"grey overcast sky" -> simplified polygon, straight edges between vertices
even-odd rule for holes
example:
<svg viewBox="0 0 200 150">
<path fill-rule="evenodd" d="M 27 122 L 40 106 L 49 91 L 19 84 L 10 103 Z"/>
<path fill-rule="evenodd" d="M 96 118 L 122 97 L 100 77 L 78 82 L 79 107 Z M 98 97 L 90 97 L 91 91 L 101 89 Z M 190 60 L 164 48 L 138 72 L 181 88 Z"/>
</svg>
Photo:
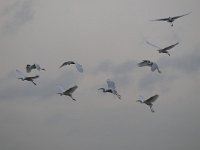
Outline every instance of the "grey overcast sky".
<svg viewBox="0 0 200 150">
<path fill-rule="evenodd" d="M 0 89 L 0 150 L 146 150 L 199 150 L 200 146 L 200 108 L 200 41 L 200 16 L 200 0 L 0 0 L 0 7 Z M 21 69 L 25 74 L 25 65 L 37 63 L 44 67 L 47 71 L 32 71 L 29 75 L 41 75 L 36 81 L 38 87 L 31 83 L 18 80 L 14 69 Z M 107 78 L 114 80 L 122 100 L 118 99 L 110 94 L 102 94 L 97 89 L 101 87 L 106 87 Z M 154 105 L 155 113 L 151 113 L 148 107 L 135 102 L 140 94 L 147 98 L 155 94 L 160 94 Z M 58 84 L 63 85 L 66 89 L 76 84 L 80 87 L 74 92 L 75 102 L 68 97 L 61 97 L 56 94 Z M 149 68 L 138 68 L 137 63 L 144 59 L 149 59 L 158 63 L 162 74 L 151 72 Z M 162 48 L 180 41 L 180 44 L 170 51 L 171 56 L 158 53 L 155 48 L 145 44 L 146 39 Z M 152 22 L 148 20 L 172 16 L 182 15 L 191 11 L 191 14 L 175 21 L 172 28 L 168 22 Z M 62 62 L 72 60 L 83 65 L 84 73 L 78 73 L 74 66 L 69 66 L 58 69 Z"/>
</svg>

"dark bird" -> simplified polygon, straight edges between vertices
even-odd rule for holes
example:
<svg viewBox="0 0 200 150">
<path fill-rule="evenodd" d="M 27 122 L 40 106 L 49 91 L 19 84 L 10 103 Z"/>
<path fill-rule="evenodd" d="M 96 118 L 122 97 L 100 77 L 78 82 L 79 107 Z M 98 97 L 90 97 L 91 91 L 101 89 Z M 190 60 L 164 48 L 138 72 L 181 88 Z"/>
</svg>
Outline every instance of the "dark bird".
<svg viewBox="0 0 200 150">
<path fill-rule="evenodd" d="M 35 64 L 31 65 L 27 64 L 26 68 L 26 72 L 29 73 L 34 69 L 37 69 L 38 71 L 42 70 L 45 71 L 45 69 L 40 67 L 40 65 L 39 64 Z"/>
<path fill-rule="evenodd" d="M 183 15 L 172 17 L 165 18 L 152 20 L 150 21 L 165 21 L 170 23 L 171 25 L 172 26 L 173 26 L 173 22 L 177 19 L 184 16 L 189 15 L 191 12 L 188 13 Z"/>
<path fill-rule="evenodd" d="M 118 93 L 116 89 L 115 83 L 109 79 L 107 79 L 107 81 L 108 89 L 103 88 L 99 88 L 98 90 L 102 90 L 102 92 L 106 93 L 108 93 L 106 92 L 111 93 L 115 95 L 120 99 L 121 99 L 121 97 Z"/>
<path fill-rule="evenodd" d="M 32 82 L 35 86 L 36 84 L 34 81 L 34 79 L 36 79 L 40 77 L 38 75 L 34 76 L 30 76 L 28 77 L 24 76 L 23 72 L 19 71 L 21 70 L 16 69 L 17 74 L 21 77 L 17 79 L 21 79 L 22 81 L 26 81 L 24 80 Z"/>
<path fill-rule="evenodd" d="M 159 47 L 147 41 L 146 42 L 146 43 L 154 47 L 158 48 L 157 52 L 158 51 L 160 53 L 165 53 L 169 55 L 170 57 L 170 53 L 167 51 L 173 48 L 180 43 L 178 42 L 176 43 L 166 47 L 162 48 Z"/>
<path fill-rule="evenodd" d="M 73 98 L 72 95 L 72 93 L 79 87 L 76 85 L 74 86 L 65 91 L 63 87 L 59 85 L 57 86 L 61 92 L 57 93 L 58 94 L 61 96 L 64 95 L 71 97 L 72 100 L 76 101 L 77 100 Z"/>
<path fill-rule="evenodd" d="M 79 72 L 83 72 L 83 68 L 82 65 L 79 64 L 73 61 L 66 61 L 68 62 L 64 62 L 59 68 L 60 68 L 67 65 L 75 64 L 76 68 Z"/>
<path fill-rule="evenodd" d="M 157 64 L 157 63 L 147 60 L 143 60 L 142 62 L 138 63 L 138 67 L 141 67 L 146 66 L 151 67 L 151 71 L 154 72 L 156 70 L 159 72 L 157 73 L 161 73 L 161 72 Z"/>
<path fill-rule="evenodd" d="M 156 95 L 153 96 L 145 100 L 141 95 L 139 98 L 140 99 L 135 102 L 138 102 L 143 103 L 149 106 L 151 111 L 151 112 L 155 112 L 153 108 L 152 109 L 153 103 L 154 101 L 155 103 L 156 99 L 160 96 L 156 94 Z"/>
</svg>

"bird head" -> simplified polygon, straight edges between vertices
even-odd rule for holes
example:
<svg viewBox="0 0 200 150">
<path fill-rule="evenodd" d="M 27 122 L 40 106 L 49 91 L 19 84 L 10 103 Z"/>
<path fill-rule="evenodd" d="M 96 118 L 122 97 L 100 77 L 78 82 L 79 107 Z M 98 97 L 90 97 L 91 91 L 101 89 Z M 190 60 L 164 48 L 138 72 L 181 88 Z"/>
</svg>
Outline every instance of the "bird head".
<svg viewBox="0 0 200 150">
<path fill-rule="evenodd" d="M 64 94 L 62 93 L 56 93 L 59 94 L 61 96 Z"/>
</svg>

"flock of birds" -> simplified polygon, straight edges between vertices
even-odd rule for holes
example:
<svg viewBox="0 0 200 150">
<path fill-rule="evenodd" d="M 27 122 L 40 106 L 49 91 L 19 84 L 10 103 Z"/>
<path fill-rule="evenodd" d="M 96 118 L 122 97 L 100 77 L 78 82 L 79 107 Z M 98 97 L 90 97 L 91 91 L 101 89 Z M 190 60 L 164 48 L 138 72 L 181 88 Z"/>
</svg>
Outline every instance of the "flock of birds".
<svg viewBox="0 0 200 150">
<path fill-rule="evenodd" d="M 121 99 L 121 95 L 119 95 L 116 89 L 115 82 L 109 79 L 107 79 L 107 88 L 99 88 L 98 90 L 102 91 L 104 93 L 110 93 L 118 97 L 118 99 Z M 135 102 L 139 102 L 145 104 L 150 107 L 151 112 L 154 112 L 154 109 L 152 107 L 154 102 L 158 99 L 159 95 L 157 94 L 147 99 L 143 98 L 145 97 L 139 96 L 139 99 Z M 64 96 L 69 96 L 72 100 L 77 101 L 75 100 L 77 99 L 73 98 L 72 93 L 79 87 L 76 85 L 66 90 L 61 86 L 59 84 L 57 87 L 60 91 L 58 94 L 61 96 L 66 95 Z M 149 60 L 144 60 L 136 65 L 138 65 L 138 67 L 142 67 L 146 66 L 150 67 L 152 72 L 154 72 L 156 69 L 160 74 L 161 72 L 156 62 L 153 62 Z M 23 72 L 18 69 L 16 69 L 16 73 L 21 77 L 17 78 L 23 81 L 29 81 L 33 83 L 34 85 L 38 85 L 33 81 L 36 79 L 40 77 L 38 75 L 34 76 L 25 76 Z M 147 41 L 145 42 L 148 44 L 156 48 L 159 53 L 164 53 L 170 56 L 169 50 L 170 50 L 180 43 L 179 42 L 163 48 L 161 48 Z M 66 61 L 68 62 L 64 62 L 59 68 L 61 68 L 68 65 L 75 65 L 76 69 L 81 73 L 83 73 L 83 67 L 79 63 L 72 61 Z M 178 16 L 165 18 L 153 20 L 150 21 L 164 21 L 169 22 L 173 27 L 173 22 L 177 19 L 190 14 L 191 12 L 186 14 Z M 45 69 L 40 67 L 40 65 L 39 64 L 35 64 L 31 65 L 27 64 L 26 68 L 26 72 L 29 73 L 34 69 L 38 70 L 38 71 L 42 70 L 45 71 Z"/>
</svg>

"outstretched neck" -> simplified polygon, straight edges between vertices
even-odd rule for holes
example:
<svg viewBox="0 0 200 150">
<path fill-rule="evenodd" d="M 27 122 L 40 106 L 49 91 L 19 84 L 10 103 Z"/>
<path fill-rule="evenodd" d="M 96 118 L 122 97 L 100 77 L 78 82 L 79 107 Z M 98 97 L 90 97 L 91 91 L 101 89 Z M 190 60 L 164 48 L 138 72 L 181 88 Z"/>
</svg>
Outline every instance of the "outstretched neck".
<svg viewBox="0 0 200 150">
<path fill-rule="evenodd" d="M 143 101 L 139 100 L 135 101 L 138 102 L 143 103 Z"/>
</svg>

